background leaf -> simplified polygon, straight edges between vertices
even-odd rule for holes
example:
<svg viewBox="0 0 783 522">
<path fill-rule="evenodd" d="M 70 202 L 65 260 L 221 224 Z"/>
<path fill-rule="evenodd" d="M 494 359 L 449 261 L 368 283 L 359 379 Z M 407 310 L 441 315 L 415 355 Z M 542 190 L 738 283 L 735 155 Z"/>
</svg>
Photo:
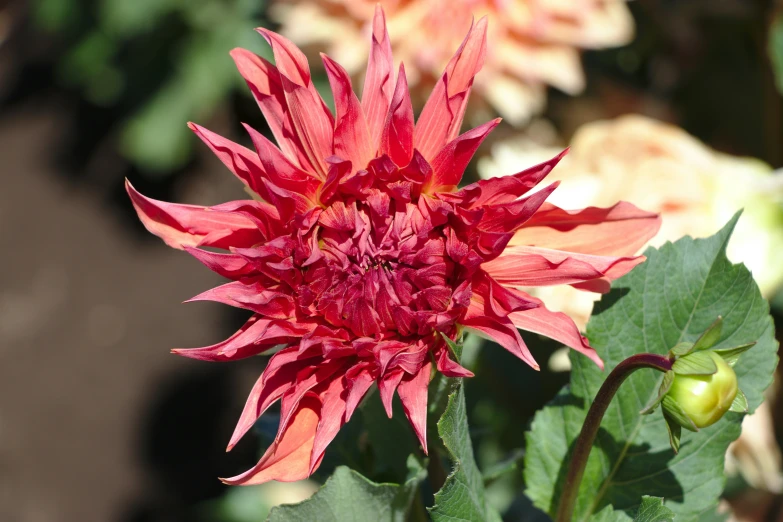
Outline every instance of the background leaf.
<svg viewBox="0 0 783 522">
<path fill-rule="evenodd" d="M 437 426 L 441 438 L 453 461 L 453 468 L 444 485 L 435 496 L 435 504 L 430 513 L 434 522 L 477 521 L 501 522 L 500 515 L 486 502 L 483 478 L 475 462 L 471 440 L 469 435 L 463 383 L 459 379 L 455 389 L 449 396 L 447 407 Z"/>
<path fill-rule="evenodd" d="M 669 522 L 673 520 L 675 515 L 672 511 L 663 505 L 663 499 L 658 497 L 644 496 L 636 516 L 633 522 Z"/>
<path fill-rule="evenodd" d="M 311 522 L 316 520 L 320 522 L 406 522 L 419 483 L 427 473 L 418 464 L 414 457 L 408 459 L 412 476 L 403 485 L 391 484 L 375 484 L 360 474 L 341 465 L 318 492 L 311 498 L 298 504 L 278 506 L 271 511 L 268 522 Z"/>
<path fill-rule="evenodd" d="M 725 256 L 725 248 L 738 216 L 717 234 L 706 239 L 685 238 L 645 252 L 649 260 L 615 283 L 611 292 L 598 304 L 588 327 L 588 338 L 607 364 L 604 373 L 584 357 L 572 354 L 573 371 L 570 391 L 564 390 L 552 404 L 536 415 L 528 440 L 525 473 L 527 492 L 537 507 L 554 514 L 568 461 L 567 455 L 581 427 L 586 411 L 608 372 L 629 355 L 644 352 L 663 354 L 681 341 L 695 341 L 721 314 L 725 321 L 716 347 L 720 348 L 759 340 L 757 346 L 743 355 L 735 369 L 752 411 L 762 402 L 764 389 L 770 384 L 777 359 L 777 347 L 767 306 L 749 272 L 743 265 L 732 265 Z M 656 394 L 663 375 L 655 371 L 637 371 L 623 384 L 605 416 L 589 460 L 579 494 L 574 521 L 584 521 L 608 506 L 625 514 L 620 520 L 631 520 L 645 494 L 663 496 L 679 522 L 698 520 L 701 513 L 712 510 L 724 486 L 723 466 L 726 448 L 740 433 L 741 414 L 729 413 L 719 422 L 697 433 L 683 433 L 679 455 L 671 451 L 662 414 L 643 416 L 638 413 Z"/>
</svg>

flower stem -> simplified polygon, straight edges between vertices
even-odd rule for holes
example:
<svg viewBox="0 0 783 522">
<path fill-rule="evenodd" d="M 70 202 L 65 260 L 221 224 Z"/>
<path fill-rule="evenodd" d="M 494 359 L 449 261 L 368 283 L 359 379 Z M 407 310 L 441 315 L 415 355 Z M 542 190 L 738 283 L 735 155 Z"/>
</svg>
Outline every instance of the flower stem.
<svg viewBox="0 0 783 522">
<path fill-rule="evenodd" d="M 558 508 L 555 522 L 571 522 L 579 489 L 590 452 L 603 417 L 608 407 L 620 386 L 631 373 L 642 368 L 651 368 L 664 372 L 671 370 L 672 362 L 667 356 L 648 353 L 634 355 L 624 360 L 616 366 L 606 379 L 599 390 L 588 412 L 580 433 L 575 443 Z"/>
</svg>

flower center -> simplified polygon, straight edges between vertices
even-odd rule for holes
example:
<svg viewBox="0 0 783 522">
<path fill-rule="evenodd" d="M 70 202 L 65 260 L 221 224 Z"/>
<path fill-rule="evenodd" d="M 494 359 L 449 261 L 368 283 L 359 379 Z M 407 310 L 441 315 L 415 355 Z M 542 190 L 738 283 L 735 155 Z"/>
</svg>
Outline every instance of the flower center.
<svg viewBox="0 0 783 522">
<path fill-rule="evenodd" d="M 335 326 L 348 328 L 359 337 L 396 338 L 401 336 L 430 334 L 434 331 L 450 331 L 463 312 L 463 308 L 452 303 L 454 264 L 446 254 L 443 220 L 437 226 L 418 203 L 392 200 L 379 195 L 376 201 L 368 197 L 369 203 L 355 201 L 337 202 L 322 212 L 311 232 L 311 244 L 317 245 L 318 259 L 303 266 L 304 281 L 298 292 L 298 308 L 308 315 L 322 317 Z"/>
</svg>

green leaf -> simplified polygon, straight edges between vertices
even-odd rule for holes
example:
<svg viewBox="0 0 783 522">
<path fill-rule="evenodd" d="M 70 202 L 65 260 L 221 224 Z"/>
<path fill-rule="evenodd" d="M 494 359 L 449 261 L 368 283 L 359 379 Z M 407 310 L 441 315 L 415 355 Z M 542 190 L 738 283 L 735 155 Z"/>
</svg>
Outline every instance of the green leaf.
<svg viewBox="0 0 783 522">
<path fill-rule="evenodd" d="M 462 346 L 461 342 L 456 342 L 454 341 L 446 335 L 444 333 L 440 332 L 441 337 L 443 338 L 447 345 L 451 353 L 458 362 L 460 361 L 462 353 Z"/>
<path fill-rule="evenodd" d="M 674 512 L 663 505 L 663 499 L 658 497 L 644 496 L 638 511 L 634 518 L 634 522 L 672 522 L 675 516 Z"/>
<path fill-rule="evenodd" d="M 468 429 L 466 408 L 462 380 L 459 379 L 456 389 L 450 394 L 445 412 L 437 424 L 439 434 L 453 462 L 453 468 L 441 490 L 435 496 L 435 505 L 429 510 L 434 522 L 481 521 L 500 522 L 500 515 L 489 506 L 485 497 L 483 478 L 475 461 Z"/>
<path fill-rule="evenodd" d="M 298 504 L 277 506 L 271 512 L 267 522 L 310 522 L 316 520 L 320 522 L 364 522 L 371 521 L 406 522 L 419 483 L 425 475 L 423 468 L 412 465 L 415 475 L 402 485 L 392 484 L 375 484 L 358 473 L 344 466 L 338 467 L 324 485 L 313 497 Z"/>
<path fill-rule="evenodd" d="M 665 372 L 662 382 L 658 390 L 658 393 L 654 400 L 641 410 L 639 414 L 646 415 L 653 413 L 657 407 L 663 400 L 670 389 L 675 377 L 675 372 L 670 370 L 670 371 Z"/>
<path fill-rule="evenodd" d="M 714 323 L 694 342 L 693 351 L 696 352 L 708 349 L 714 346 L 720 338 L 723 324 L 722 317 L 718 316 Z"/>
<path fill-rule="evenodd" d="M 702 352 L 694 352 L 687 355 L 676 360 L 672 367 L 675 373 L 681 375 L 711 375 L 717 373 L 717 366 L 708 353 Z"/>
<path fill-rule="evenodd" d="M 746 413 L 748 410 L 748 403 L 744 393 L 743 393 L 741 389 L 738 389 L 729 411 L 742 413 Z"/>
<path fill-rule="evenodd" d="M 732 265 L 725 256 L 725 248 L 737 217 L 711 239 L 685 238 L 645 252 L 647 261 L 613 284 L 613 290 L 598 303 L 587 329 L 588 338 L 607 366 L 603 372 L 586 358 L 572 353 L 571 388 L 536 415 L 528 437 L 524 479 L 535 506 L 554 514 L 568 463 L 568 455 L 579 432 L 587 410 L 608 373 L 626 357 L 643 352 L 665 354 L 680 342 L 693 342 L 721 315 L 724 325 L 714 348 L 719 349 L 757 341 L 757 345 L 741 357 L 734 369 L 752 412 L 763 401 L 763 392 L 771 382 L 777 359 L 777 345 L 767 303 L 763 300 L 749 271 L 743 265 Z M 695 433 L 683 433 L 678 455 L 671 450 L 663 415 L 639 415 L 639 410 L 656 396 L 663 375 L 651 370 L 639 370 L 627 379 L 607 411 L 590 456 L 577 501 L 574 522 L 584 522 L 607 506 L 624 512 L 630 521 L 645 494 L 663 497 L 680 522 L 698 521 L 700 514 L 712 510 L 724 485 L 723 467 L 726 448 L 740 433 L 741 414 L 728 413 L 720 421 Z"/>
</svg>

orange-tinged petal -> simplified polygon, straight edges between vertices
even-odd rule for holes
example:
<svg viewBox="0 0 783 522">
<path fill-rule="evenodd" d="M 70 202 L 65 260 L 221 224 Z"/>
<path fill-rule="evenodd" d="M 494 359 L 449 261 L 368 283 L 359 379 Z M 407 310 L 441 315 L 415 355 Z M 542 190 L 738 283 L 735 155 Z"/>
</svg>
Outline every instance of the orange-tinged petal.
<svg viewBox="0 0 783 522">
<path fill-rule="evenodd" d="M 561 209 L 549 203 L 545 204 L 512 238 L 509 245 L 530 245 L 557 250 L 608 256 L 628 256 L 634 254 L 655 235 L 660 227 L 661 219 L 658 214 L 644 211 L 627 202 L 620 202 L 609 208 L 590 207 L 580 210 L 569 211 Z"/>
<path fill-rule="evenodd" d="M 227 451 L 231 450 L 255 423 L 261 415 L 287 391 L 295 385 L 298 372 L 309 365 L 313 365 L 313 356 L 302 356 L 296 346 L 284 349 L 273 355 L 263 372 L 251 390 L 237 424 L 227 447 Z"/>
<path fill-rule="evenodd" d="M 513 313 L 508 316 L 513 324 L 518 328 L 543 335 L 559 342 L 585 355 L 592 360 L 603 370 L 603 362 L 592 347 L 590 347 L 587 338 L 580 334 L 573 320 L 564 313 L 550 311 L 542 303 L 539 307 Z"/>
<path fill-rule="evenodd" d="M 635 266 L 644 261 L 644 257 L 620 257 L 598 256 L 526 246 L 509 247 L 498 257 L 483 264 L 482 268 L 501 284 L 512 286 L 546 286 L 562 284 L 574 284 L 601 278 L 615 279 L 627 273 Z"/>
<path fill-rule="evenodd" d="M 495 342 L 524 361 L 534 369 L 539 370 L 540 368 L 522 339 L 517 329 L 509 318 L 495 318 L 484 316 L 479 316 L 473 318 L 464 320 L 461 324 L 466 328 L 482 337 Z"/>
<path fill-rule="evenodd" d="M 291 482 L 307 478 L 317 466 L 311 469 L 310 460 L 317 428 L 320 420 L 321 412 L 321 402 L 315 394 L 309 393 L 300 401 L 289 423 L 281 432 L 256 465 L 248 471 L 239 475 L 220 480 L 229 485 L 253 485 L 260 484 L 273 480 L 284 482 Z"/>
</svg>

